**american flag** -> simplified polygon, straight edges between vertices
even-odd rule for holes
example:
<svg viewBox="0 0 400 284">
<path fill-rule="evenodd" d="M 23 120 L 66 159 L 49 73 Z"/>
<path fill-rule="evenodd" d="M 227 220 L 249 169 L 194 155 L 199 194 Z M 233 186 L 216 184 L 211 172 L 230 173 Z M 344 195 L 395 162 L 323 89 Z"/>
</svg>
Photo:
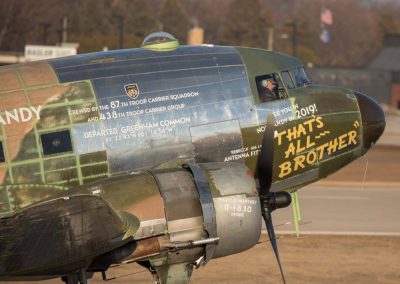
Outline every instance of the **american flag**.
<svg viewBox="0 0 400 284">
<path fill-rule="evenodd" d="M 326 28 L 322 28 L 321 31 L 320 36 L 320 40 L 324 43 L 326 44 L 330 42 L 330 36 L 329 32 Z"/>
<path fill-rule="evenodd" d="M 332 13 L 329 8 L 323 7 L 322 6 L 321 11 L 320 20 L 322 25 L 332 25 L 333 23 L 333 18 Z"/>
</svg>

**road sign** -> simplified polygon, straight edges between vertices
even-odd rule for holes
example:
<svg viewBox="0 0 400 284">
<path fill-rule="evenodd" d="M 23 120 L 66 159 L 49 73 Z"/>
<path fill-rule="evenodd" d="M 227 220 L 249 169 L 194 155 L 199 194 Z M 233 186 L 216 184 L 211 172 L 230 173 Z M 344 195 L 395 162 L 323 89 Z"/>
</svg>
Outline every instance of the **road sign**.
<svg viewBox="0 0 400 284">
<path fill-rule="evenodd" d="M 76 47 L 69 47 L 71 46 L 65 47 L 55 46 L 35 45 L 26 45 L 25 48 L 25 55 L 26 59 L 31 60 L 31 61 L 38 60 L 54 58 L 68 56 L 77 54 L 77 50 Z"/>
</svg>

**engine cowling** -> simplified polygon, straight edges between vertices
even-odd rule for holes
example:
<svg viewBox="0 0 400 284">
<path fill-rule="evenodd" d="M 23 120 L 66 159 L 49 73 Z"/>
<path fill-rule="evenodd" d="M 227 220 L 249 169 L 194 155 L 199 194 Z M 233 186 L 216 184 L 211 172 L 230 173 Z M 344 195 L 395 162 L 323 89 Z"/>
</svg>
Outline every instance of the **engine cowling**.
<svg viewBox="0 0 400 284">
<path fill-rule="evenodd" d="M 102 256 L 93 266 L 93 270 L 102 270 L 100 263 L 112 263 L 124 261 L 137 261 L 148 260 L 153 267 L 161 267 L 181 263 L 193 263 L 202 258 L 206 263 L 211 259 L 241 252 L 250 248 L 259 241 L 261 230 L 261 207 L 254 178 L 248 168 L 243 164 L 229 163 L 205 163 L 203 164 L 189 164 L 179 168 L 158 169 L 150 171 L 137 172 L 129 176 L 114 178 L 105 183 L 87 188 L 90 192 L 98 192 L 115 208 L 121 211 L 122 216 L 135 216 L 140 222 L 140 226 L 136 231 L 134 238 L 135 245 L 120 247 L 121 253 Z"/>
<path fill-rule="evenodd" d="M 203 171 L 207 179 L 215 211 L 215 222 L 217 235 L 219 242 L 215 249 L 214 258 L 241 252 L 250 248 L 256 244 L 259 240 L 261 231 L 261 219 L 260 215 L 261 209 L 255 181 L 250 171 L 245 165 L 233 163 L 229 164 L 223 163 L 207 163 L 198 165 Z M 198 177 L 195 174 L 195 182 Z"/>
<path fill-rule="evenodd" d="M 177 223 L 183 225 L 174 231 L 175 226 L 168 225 L 168 230 L 172 241 L 185 242 L 203 238 L 213 240 L 218 238 L 218 243 L 214 242 L 207 243 L 204 254 L 206 262 L 214 258 L 241 252 L 250 248 L 259 241 L 261 230 L 261 206 L 253 176 L 245 165 L 236 163 L 206 163 L 202 164 L 190 164 L 185 166 L 188 172 L 175 171 L 158 173 L 153 172 L 164 200 L 167 224 Z M 183 196 L 171 195 L 172 187 L 186 188 L 186 193 L 180 192 L 186 196 L 190 190 L 191 200 L 183 201 Z M 198 214 L 202 215 L 201 233 L 198 221 Z M 178 211 L 181 219 L 172 218 L 168 215 L 175 215 Z M 192 175 L 192 179 L 187 178 L 188 173 Z M 195 195 L 198 195 L 198 204 L 196 200 Z M 196 194 L 192 193 L 195 188 Z"/>
</svg>

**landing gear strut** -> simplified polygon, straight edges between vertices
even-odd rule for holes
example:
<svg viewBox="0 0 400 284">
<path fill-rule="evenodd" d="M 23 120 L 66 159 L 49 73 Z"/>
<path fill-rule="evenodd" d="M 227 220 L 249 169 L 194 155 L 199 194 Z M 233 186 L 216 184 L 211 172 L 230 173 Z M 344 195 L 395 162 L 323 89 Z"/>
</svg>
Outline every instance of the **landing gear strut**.
<svg viewBox="0 0 400 284">
<path fill-rule="evenodd" d="M 63 281 L 67 284 L 87 284 L 87 275 L 85 270 L 84 269 L 80 269 L 74 273 L 69 274 L 65 276 L 61 277 L 62 281 Z"/>
</svg>

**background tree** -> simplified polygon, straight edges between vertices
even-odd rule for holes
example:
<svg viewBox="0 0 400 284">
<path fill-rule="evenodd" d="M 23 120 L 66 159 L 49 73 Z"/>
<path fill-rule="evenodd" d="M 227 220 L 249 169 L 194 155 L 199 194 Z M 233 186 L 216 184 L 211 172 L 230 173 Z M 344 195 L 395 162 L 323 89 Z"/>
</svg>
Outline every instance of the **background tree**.
<svg viewBox="0 0 400 284">
<path fill-rule="evenodd" d="M 58 11 L 58 0 L 17 1 L 11 0 L 2 0 L 0 3 L 0 50 L 7 50 L 16 51 L 23 50 L 26 43 L 43 44 L 43 25 L 48 24 L 49 26 L 47 30 L 47 39 L 48 43 L 55 43 L 57 40 L 57 34 L 52 32 L 52 29 L 58 24 L 59 18 L 57 15 Z M 48 11 L 52 11 L 52 13 L 48 13 Z"/>
<path fill-rule="evenodd" d="M 0 49 L 8 32 L 10 28 L 12 17 L 14 10 L 15 1 L 9 0 L 5 0 L 2 2 L 2 6 L 0 10 L 0 28 L 1 26 L 0 33 Z"/>
<path fill-rule="evenodd" d="M 67 10 L 66 16 L 68 17 L 68 41 L 79 43 L 79 52 L 86 52 L 101 50 L 104 46 L 108 46 L 111 49 L 118 48 L 118 30 L 117 25 L 113 20 L 111 11 L 115 5 L 113 1 L 103 0 L 70 0 L 70 6 Z"/>
<path fill-rule="evenodd" d="M 274 49 L 291 54 L 292 50 L 291 38 L 293 31 L 289 24 L 297 23 L 297 56 L 304 61 L 321 66 L 364 66 L 382 45 L 382 40 L 385 33 L 400 33 L 400 6 L 396 1 L 360 0 L 253 0 L 249 1 L 231 0 L 59 0 L 0 0 L 0 51 L 23 51 L 26 44 L 44 44 L 45 23 L 48 27 L 46 35 L 47 44 L 54 45 L 60 42 L 62 17 L 68 16 L 68 41 L 80 43 L 79 52 L 100 51 L 105 45 L 110 49 L 119 48 L 119 30 L 116 15 L 124 17 L 124 47 L 138 47 L 146 35 L 161 28 L 177 37 L 182 44 L 186 43 L 187 31 L 196 22 L 205 29 L 205 39 L 206 43 L 237 45 L 268 48 L 268 26 L 274 26 Z M 329 27 L 330 35 L 330 42 L 325 44 L 320 41 L 320 12 L 322 3 L 332 10 L 334 24 Z M 286 34 L 286 38 L 281 37 Z"/>
<path fill-rule="evenodd" d="M 170 33 L 176 37 L 181 43 L 186 43 L 187 39 L 187 34 L 190 27 L 189 21 L 188 17 L 181 4 L 181 0 L 166 0 L 166 1 L 162 9 L 160 14 L 159 19 L 161 23 L 163 31 Z"/>
<path fill-rule="evenodd" d="M 400 20 L 399 16 L 400 12 L 400 7 L 392 4 L 388 4 L 384 5 L 376 5 L 373 10 L 375 14 L 376 21 L 379 33 L 381 40 L 385 34 L 392 33 L 400 33 Z"/>
<path fill-rule="evenodd" d="M 183 0 L 182 3 L 190 18 L 190 23 L 193 25 L 197 24 L 200 27 L 204 29 L 204 37 L 205 43 L 218 43 L 220 38 L 218 38 L 222 22 L 228 9 L 232 2 L 232 0 L 221 0 L 217 1 L 213 0 L 204 0 L 200 1 L 196 0 Z"/>
<path fill-rule="evenodd" d="M 273 25 L 275 29 L 274 49 L 293 55 L 293 45 L 292 38 L 295 31 L 293 25 L 296 25 L 296 43 L 297 57 L 298 57 L 305 62 L 310 62 L 317 65 L 320 64 L 321 60 L 320 55 L 315 47 L 320 45 L 320 41 L 319 37 L 320 31 L 320 24 L 319 20 L 320 12 L 320 5 L 311 0 L 302 0 L 301 3 L 293 1 L 294 2 L 287 5 L 282 5 L 276 0 L 272 5 L 275 17 Z M 303 8 L 307 6 L 307 10 Z M 283 17 L 279 16 L 281 15 L 286 15 Z"/>
<path fill-rule="evenodd" d="M 150 2 L 146 0 L 125 0 L 121 1 L 118 1 L 114 7 L 112 13 L 116 15 L 120 15 L 124 17 L 125 35 L 125 47 L 136 47 L 140 46 L 146 36 L 151 33 L 159 30 L 160 23 L 157 19 L 157 15 L 152 7 Z"/>
<path fill-rule="evenodd" d="M 357 0 L 348 0 L 344 6 L 338 1 L 333 1 L 330 5 L 333 14 L 335 18 L 331 30 L 331 40 L 329 44 L 323 45 L 321 42 L 319 52 L 326 54 L 329 56 L 323 58 L 322 65 L 357 66 L 361 66 L 365 64 L 371 56 L 373 56 L 380 45 L 377 26 L 374 17 L 368 8 L 361 6 Z"/>
<path fill-rule="evenodd" d="M 369 6 L 361 5 L 359 0 L 348 0 L 344 1 L 328 0 L 323 1 L 319 0 L 302 0 L 298 1 L 288 0 L 292 5 L 284 5 L 277 1 L 273 0 L 274 11 L 279 11 L 278 15 L 285 15 L 285 17 L 276 17 L 274 25 L 278 36 L 276 39 L 276 48 L 285 52 L 291 53 L 291 40 L 278 38 L 280 34 L 287 34 L 291 37 L 291 30 L 286 25 L 287 22 L 296 22 L 298 26 L 298 34 L 297 38 L 298 50 L 298 57 L 306 62 L 310 62 L 316 65 L 329 66 L 361 66 L 365 65 L 378 49 L 380 44 L 376 20 L 372 12 L 373 7 Z M 320 33 L 320 15 L 322 3 L 333 12 L 333 25 L 329 27 L 330 39 L 329 43 L 322 43 L 319 37 Z"/>
<path fill-rule="evenodd" d="M 252 47 L 266 48 L 268 45 L 268 28 L 272 22 L 272 16 L 269 10 L 257 0 L 249 2 L 248 1 L 234 0 L 228 9 L 221 29 L 221 33 L 218 41 L 223 44 L 234 45 L 240 45 Z"/>
<path fill-rule="evenodd" d="M 118 17 L 123 17 L 124 31 L 124 48 L 138 47 L 148 33 L 158 30 L 158 23 L 156 17 L 151 7 L 151 2 L 144 0 L 116 0 L 112 1 L 106 0 L 70 0 L 68 12 L 68 16 L 70 24 L 69 31 L 69 40 L 80 43 L 79 52 L 88 52 L 96 50 L 100 50 L 104 47 L 111 49 L 115 49 L 119 48 L 119 22 Z"/>
</svg>

